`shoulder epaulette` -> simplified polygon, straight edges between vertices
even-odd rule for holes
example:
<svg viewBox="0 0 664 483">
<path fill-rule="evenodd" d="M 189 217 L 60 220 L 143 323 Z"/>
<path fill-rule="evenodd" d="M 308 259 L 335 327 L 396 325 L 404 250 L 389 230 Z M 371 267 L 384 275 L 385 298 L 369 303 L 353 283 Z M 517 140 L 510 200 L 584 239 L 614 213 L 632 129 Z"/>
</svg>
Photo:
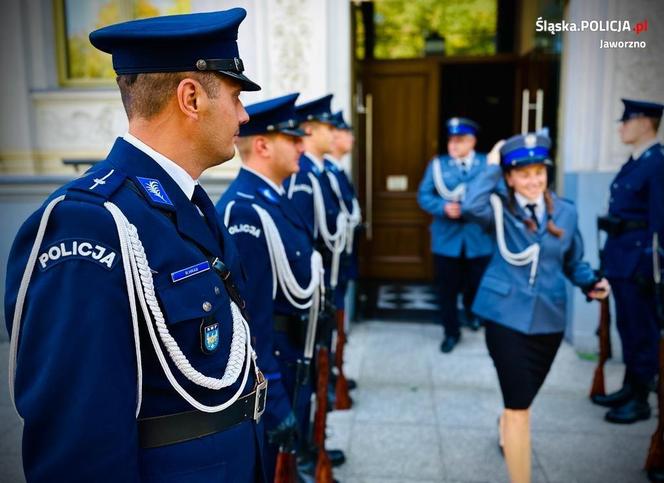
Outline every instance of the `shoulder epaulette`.
<svg viewBox="0 0 664 483">
<path fill-rule="evenodd" d="M 275 205 L 279 205 L 280 202 L 276 195 L 275 195 L 273 191 L 268 188 L 261 188 L 257 190 L 261 197 L 270 203 Z"/>
<path fill-rule="evenodd" d="M 100 203 L 107 201 L 123 184 L 127 176 L 124 172 L 110 166 L 106 165 L 85 174 L 79 178 L 71 182 L 66 188 L 68 198 L 79 197 Z"/>
</svg>

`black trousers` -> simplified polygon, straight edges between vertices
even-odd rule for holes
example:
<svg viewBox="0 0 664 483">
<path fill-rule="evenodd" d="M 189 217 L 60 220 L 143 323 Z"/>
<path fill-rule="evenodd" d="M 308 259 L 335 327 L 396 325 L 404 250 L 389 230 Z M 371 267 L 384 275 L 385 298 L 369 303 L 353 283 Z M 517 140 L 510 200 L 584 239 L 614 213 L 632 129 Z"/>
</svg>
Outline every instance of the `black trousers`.
<svg viewBox="0 0 664 483">
<path fill-rule="evenodd" d="M 615 302 L 616 314 L 616 323 L 622 345 L 623 360 L 625 364 L 626 380 L 643 385 L 649 385 L 654 379 L 658 372 L 660 328 L 657 320 L 654 294 L 645 290 L 636 283 L 630 280 L 610 278 L 610 283 Z"/>
<path fill-rule="evenodd" d="M 463 294 L 463 302 L 467 315 L 471 315 L 470 310 L 483 274 L 492 256 L 468 258 L 462 253 L 459 257 L 450 257 L 434 254 L 435 275 L 441 309 L 441 320 L 446 336 L 456 336 L 460 334 L 460 325 L 458 316 L 457 301 L 459 293 Z"/>
</svg>

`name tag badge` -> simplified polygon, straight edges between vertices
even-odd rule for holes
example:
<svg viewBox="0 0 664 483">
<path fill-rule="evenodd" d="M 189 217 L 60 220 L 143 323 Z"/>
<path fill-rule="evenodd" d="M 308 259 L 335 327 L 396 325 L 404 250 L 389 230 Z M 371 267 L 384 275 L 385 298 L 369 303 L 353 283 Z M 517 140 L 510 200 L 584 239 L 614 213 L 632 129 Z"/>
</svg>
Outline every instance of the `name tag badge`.
<svg viewBox="0 0 664 483">
<path fill-rule="evenodd" d="M 219 331 L 219 324 L 212 319 L 204 318 L 200 328 L 201 346 L 202 352 L 205 354 L 210 354 L 214 352 L 218 349 L 220 336 Z"/>
<path fill-rule="evenodd" d="M 210 270 L 210 265 L 208 261 L 207 261 L 179 270 L 175 272 L 171 273 L 171 278 L 173 283 L 176 283 L 186 279 L 197 274 Z"/>
</svg>

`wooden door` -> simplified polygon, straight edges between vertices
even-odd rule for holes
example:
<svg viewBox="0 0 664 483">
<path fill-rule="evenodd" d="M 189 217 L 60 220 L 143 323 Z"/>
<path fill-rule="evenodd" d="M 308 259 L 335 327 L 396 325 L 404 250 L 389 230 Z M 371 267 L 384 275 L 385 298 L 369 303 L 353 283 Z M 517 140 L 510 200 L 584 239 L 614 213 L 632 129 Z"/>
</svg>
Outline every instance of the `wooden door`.
<svg viewBox="0 0 664 483">
<path fill-rule="evenodd" d="M 428 226 L 431 219 L 417 206 L 417 190 L 428 161 L 436 154 L 439 125 L 439 65 L 430 59 L 381 62 L 379 61 L 362 63 L 360 75 L 366 112 L 359 117 L 360 189 L 366 221 L 370 223 L 362 248 L 361 273 L 363 277 L 377 279 L 422 280 L 432 278 L 432 266 Z"/>
</svg>

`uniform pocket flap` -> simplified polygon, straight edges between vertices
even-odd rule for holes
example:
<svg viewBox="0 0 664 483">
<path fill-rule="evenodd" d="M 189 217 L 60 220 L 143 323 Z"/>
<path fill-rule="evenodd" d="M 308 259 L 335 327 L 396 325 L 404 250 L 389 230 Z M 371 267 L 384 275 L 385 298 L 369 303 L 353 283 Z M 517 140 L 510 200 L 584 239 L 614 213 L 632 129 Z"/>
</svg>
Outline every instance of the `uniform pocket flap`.
<svg viewBox="0 0 664 483">
<path fill-rule="evenodd" d="M 172 324 L 187 320 L 197 319 L 215 314 L 224 304 L 228 305 L 228 299 L 225 289 L 221 280 L 215 272 L 209 271 L 178 282 L 167 285 L 156 289 L 159 296 L 161 306 L 167 323 Z"/>
<path fill-rule="evenodd" d="M 493 277 L 489 276 L 485 276 L 482 280 L 481 285 L 501 295 L 505 296 L 509 294 L 511 290 L 511 285 L 509 282 Z"/>
</svg>

